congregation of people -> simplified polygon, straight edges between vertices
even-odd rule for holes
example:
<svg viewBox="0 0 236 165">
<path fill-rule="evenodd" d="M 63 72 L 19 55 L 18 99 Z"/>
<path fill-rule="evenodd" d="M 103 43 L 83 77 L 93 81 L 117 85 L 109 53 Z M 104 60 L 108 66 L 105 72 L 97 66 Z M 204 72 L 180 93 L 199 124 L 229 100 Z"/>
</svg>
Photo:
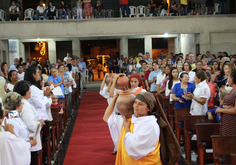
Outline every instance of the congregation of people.
<svg viewBox="0 0 236 165">
<path fill-rule="evenodd" d="M 214 3 L 214 0 L 206 0 L 205 4 L 198 3 L 194 3 L 193 0 L 171 0 L 169 5 L 166 0 L 163 0 L 163 2 L 157 4 L 154 0 L 151 0 L 145 8 L 149 14 L 146 15 L 157 16 L 164 16 L 168 14 L 172 16 L 181 15 L 203 15 L 208 14 L 206 15 L 213 14 L 216 12 L 222 14 L 227 14 L 227 0 L 219 0 L 219 3 Z M 68 19 L 69 13 L 70 11 L 67 4 L 66 4 L 65 0 L 61 0 L 60 5 L 57 6 L 51 1 L 46 5 L 43 0 L 40 0 L 39 4 L 35 10 L 34 14 L 34 19 L 37 20 L 42 19 L 46 20 L 63 19 Z M 97 2 L 93 7 L 91 4 L 91 0 L 79 0 L 72 6 L 76 6 L 71 10 L 73 12 L 69 14 L 74 18 L 81 19 L 86 18 L 84 19 L 89 19 L 93 17 L 96 18 L 105 18 L 105 9 L 103 5 L 100 0 L 97 0 Z M 22 0 L 12 0 L 9 9 L 9 20 L 14 21 L 19 20 L 20 14 L 24 14 L 21 10 L 23 5 Z M 127 1 L 128 0 L 120 0 L 120 13 L 122 17 L 129 17 L 131 13 L 134 16 L 139 13 L 134 12 L 128 7 L 133 5 Z M 112 9 L 108 9 L 110 10 L 115 11 Z M 145 11 L 143 14 L 147 13 Z M 114 12 L 113 15 L 114 18 Z"/>
<path fill-rule="evenodd" d="M 34 165 L 38 165 L 39 154 L 42 150 L 42 142 L 45 141 L 40 132 L 43 128 L 46 122 L 50 122 L 54 120 L 51 109 L 58 109 L 58 114 L 61 115 L 68 114 L 69 121 L 73 116 L 72 92 L 77 89 L 77 80 L 81 81 L 81 86 L 82 90 L 86 88 L 85 83 L 86 82 L 81 80 L 86 77 L 82 75 L 85 75 L 86 64 L 83 59 L 83 57 L 75 59 L 70 57 L 69 52 L 67 55 L 63 60 L 58 59 L 58 63 L 52 65 L 48 59 L 45 65 L 41 66 L 37 60 L 33 59 L 31 61 L 28 59 L 24 62 L 22 58 L 14 58 L 14 64 L 8 67 L 8 63 L 0 61 L 1 70 L 0 73 L 0 139 L 0 146 L 1 150 L 0 155 L 0 164 L 5 165 L 14 165 L 18 164 L 25 165 L 29 164 Z M 43 163 L 47 162 L 47 156 L 43 154 Z M 57 93 L 52 91 L 58 87 L 61 92 Z M 66 121 L 63 115 L 64 129 L 65 131 Z"/>
<path fill-rule="evenodd" d="M 221 123 L 220 128 L 220 135 L 236 135 L 236 126 L 235 122 L 236 118 L 236 104 L 235 100 L 236 96 L 236 55 L 230 55 L 226 52 L 219 52 L 215 55 L 208 51 L 204 54 L 199 53 L 195 55 L 191 52 L 184 56 L 183 53 L 176 54 L 170 53 L 165 54 L 163 50 L 156 59 L 152 59 L 149 52 L 145 54 L 140 53 L 135 57 L 120 57 L 107 59 L 108 70 L 101 85 L 100 94 L 108 101 L 108 106 L 104 114 L 103 120 L 107 122 L 111 137 L 115 146 L 112 154 L 116 155 L 116 164 L 161 164 L 163 160 L 160 151 L 160 146 L 164 144 L 160 140 L 160 125 L 158 124 L 157 103 L 154 96 L 164 99 L 168 99 L 169 104 L 174 104 L 174 109 L 189 109 L 189 114 L 194 116 L 199 115 L 207 116 L 208 120 L 212 122 L 215 115 L 218 123 Z M 122 80 L 124 76 L 129 80 L 125 87 L 119 87 L 118 79 Z M 225 163 L 231 163 L 230 155 L 223 157 Z M 132 93 L 133 97 L 127 95 L 128 91 Z M 181 128 L 185 124 L 181 121 Z M 123 104 L 119 103 L 122 98 Z"/>
</svg>

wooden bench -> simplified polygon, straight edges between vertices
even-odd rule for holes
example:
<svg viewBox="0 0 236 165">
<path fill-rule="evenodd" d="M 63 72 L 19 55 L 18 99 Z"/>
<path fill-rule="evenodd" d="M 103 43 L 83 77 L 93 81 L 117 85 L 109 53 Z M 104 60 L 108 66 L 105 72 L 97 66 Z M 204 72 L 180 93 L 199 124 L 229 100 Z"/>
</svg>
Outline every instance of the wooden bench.
<svg viewBox="0 0 236 165">
<path fill-rule="evenodd" d="M 192 146 L 191 141 L 192 135 L 196 134 L 196 129 L 195 124 L 202 123 L 216 123 L 216 120 L 214 116 L 214 120 L 208 120 L 208 116 L 206 115 L 187 115 L 182 117 L 184 117 L 184 126 L 185 142 L 185 153 L 186 157 L 185 157 L 188 162 L 191 163 L 191 150 Z M 195 140 L 193 143 L 194 146 L 197 146 L 197 144 Z"/>
<path fill-rule="evenodd" d="M 224 135 L 213 135 L 211 136 L 212 140 L 213 152 L 214 164 L 218 164 L 219 165 L 224 164 L 224 160 L 220 158 L 219 157 L 219 156 L 224 155 L 231 155 L 231 157 L 232 165 L 235 165 L 236 163 L 236 155 L 235 157 L 236 151 L 236 135 L 222 136 Z"/>
<path fill-rule="evenodd" d="M 196 128 L 197 139 L 197 143 L 198 159 L 198 164 L 200 165 L 204 165 L 206 164 L 206 160 L 213 160 L 213 153 L 208 153 L 207 154 L 206 149 L 212 149 L 212 142 L 211 135 L 219 135 L 220 131 L 220 124 L 218 123 L 203 123 L 201 124 L 195 124 Z"/>
<path fill-rule="evenodd" d="M 176 137 L 180 145 L 181 141 L 180 140 L 181 135 L 185 136 L 184 135 L 184 128 L 181 128 L 181 122 L 184 122 L 184 117 L 182 116 L 186 115 L 190 115 L 190 108 L 181 108 L 177 109 L 174 109 L 175 119 L 175 123 Z"/>
<path fill-rule="evenodd" d="M 50 165 L 51 165 L 51 156 L 50 143 L 50 139 L 51 135 L 50 130 L 50 121 L 45 121 L 45 125 L 43 126 L 42 131 L 43 132 L 42 135 L 43 143 L 42 141 L 43 147 L 43 153 L 46 155 L 47 159 L 47 164 Z"/>
</svg>

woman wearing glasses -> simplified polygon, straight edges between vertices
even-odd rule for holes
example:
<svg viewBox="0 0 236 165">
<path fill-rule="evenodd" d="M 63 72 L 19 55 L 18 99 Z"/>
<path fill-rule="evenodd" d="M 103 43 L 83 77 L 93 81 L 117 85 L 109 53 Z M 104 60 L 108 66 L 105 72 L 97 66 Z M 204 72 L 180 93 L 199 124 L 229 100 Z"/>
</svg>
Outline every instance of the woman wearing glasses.
<svg viewBox="0 0 236 165">
<path fill-rule="evenodd" d="M 179 78 L 182 73 L 187 73 L 189 76 L 189 82 L 192 83 L 194 82 L 195 72 L 191 71 L 192 69 L 191 64 L 190 63 L 186 61 L 185 63 L 184 61 L 183 68 L 183 72 L 179 73 Z"/>
</svg>

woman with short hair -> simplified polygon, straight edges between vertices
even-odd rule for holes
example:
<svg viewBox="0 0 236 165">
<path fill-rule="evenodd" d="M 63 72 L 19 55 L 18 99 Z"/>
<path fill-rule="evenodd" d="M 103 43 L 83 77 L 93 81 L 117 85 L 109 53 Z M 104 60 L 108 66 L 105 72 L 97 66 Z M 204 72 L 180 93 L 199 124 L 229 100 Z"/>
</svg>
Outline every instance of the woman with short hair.
<svg viewBox="0 0 236 165">
<path fill-rule="evenodd" d="M 30 158 L 29 143 L 18 137 L 14 131 L 14 126 L 11 124 L 6 124 L 8 123 L 6 118 L 4 118 L 3 111 L 1 108 L 2 106 L 0 103 L 0 148 L 2 149 L 0 153 L 0 164 L 3 165 L 14 165 L 18 164 L 21 165 L 25 165 L 30 164 Z M 36 140 L 31 140 L 30 142 L 31 146 L 34 146 L 36 144 Z"/>
<path fill-rule="evenodd" d="M 20 116 L 22 120 L 25 124 L 29 132 L 29 136 L 31 139 L 34 135 L 36 130 L 36 126 L 38 125 L 38 121 L 41 125 L 45 125 L 44 120 L 39 118 L 38 112 L 35 109 L 27 100 L 31 97 L 31 93 L 30 86 L 29 82 L 22 80 L 16 84 L 13 90 L 19 94 L 23 97 L 22 101 L 23 105 L 23 108 Z M 31 165 L 33 165 L 37 164 L 37 158 L 38 150 L 39 152 L 42 148 L 40 133 L 36 136 L 37 141 L 37 145 L 33 147 L 30 149 L 31 153 Z"/>
<path fill-rule="evenodd" d="M 193 115 L 206 115 L 206 113 L 208 109 L 207 105 L 210 97 L 210 89 L 206 81 L 207 76 L 205 72 L 206 71 L 200 70 L 196 72 L 195 79 L 194 81 L 196 85 L 196 87 L 193 93 L 190 92 L 189 91 L 187 96 L 192 99 L 192 102 L 190 110 L 190 114 Z"/>
<path fill-rule="evenodd" d="M 188 73 L 184 72 L 183 71 L 180 76 L 181 83 L 176 83 L 172 91 L 172 98 L 174 102 L 175 100 L 175 108 L 190 108 L 192 101 L 192 99 L 188 98 L 187 95 L 188 92 L 193 93 L 194 89 L 195 91 L 195 86 L 194 84 L 189 82 L 189 77 Z"/>
</svg>

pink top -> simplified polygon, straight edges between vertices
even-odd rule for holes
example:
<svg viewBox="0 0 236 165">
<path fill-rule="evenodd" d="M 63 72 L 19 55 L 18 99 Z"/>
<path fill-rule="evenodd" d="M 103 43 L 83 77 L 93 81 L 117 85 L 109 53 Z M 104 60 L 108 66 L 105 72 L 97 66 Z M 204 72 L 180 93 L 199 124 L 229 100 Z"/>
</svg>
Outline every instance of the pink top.
<svg viewBox="0 0 236 165">
<path fill-rule="evenodd" d="M 208 102 L 208 107 L 214 107 L 214 100 L 215 92 L 215 88 L 213 84 L 211 82 L 209 85 L 211 95 L 213 96 L 211 98 Z"/>
</svg>

